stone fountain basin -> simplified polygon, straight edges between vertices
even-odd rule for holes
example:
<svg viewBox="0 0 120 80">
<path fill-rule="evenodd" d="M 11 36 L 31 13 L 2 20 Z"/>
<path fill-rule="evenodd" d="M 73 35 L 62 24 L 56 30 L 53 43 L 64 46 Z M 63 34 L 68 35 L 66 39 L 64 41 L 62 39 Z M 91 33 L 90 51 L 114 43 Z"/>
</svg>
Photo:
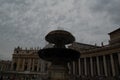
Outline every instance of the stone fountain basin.
<svg viewBox="0 0 120 80">
<path fill-rule="evenodd" d="M 43 59 L 44 60 L 54 62 L 68 62 L 78 60 L 79 56 L 80 58 L 80 53 L 79 52 L 72 49 L 60 48 L 45 48 L 47 49 L 43 49 L 38 51 L 39 57 Z"/>
<path fill-rule="evenodd" d="M 45 38 L 47 42 L 48 41 L 50 43 L 56 44 L 60 43 L 65 44 L 69 44 L 75 41 L 75 39 L 72 34 L 67 31 L 61 30 L 54 30 L 56 31 L 51 31 L 48 35 L 47 34 Z"/>
</svg>

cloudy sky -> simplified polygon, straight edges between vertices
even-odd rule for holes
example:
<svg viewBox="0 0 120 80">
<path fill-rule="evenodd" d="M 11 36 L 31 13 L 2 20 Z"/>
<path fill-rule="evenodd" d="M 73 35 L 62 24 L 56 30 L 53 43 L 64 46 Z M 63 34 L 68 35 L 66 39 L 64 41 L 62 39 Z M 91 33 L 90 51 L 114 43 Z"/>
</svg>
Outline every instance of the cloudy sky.
<svg viewBox="0 0 120 80">
<path fill-rule="evenodd" d="M 28 47 L 28 48 L 33 47 L 38 47 L 36 46 L 44 47 L 46 43 L 44 39 L 44 37 L 49 31 L 57 29 L 63 29 L 69 31 L 76 37 L 76 41 L 82 43 L 93 44 L 93 46 L 96 42 L 99 46 L 102 41 L 106 44 L 108 43 L 109 37 L 107 34 L 112 31 L 115 30 L 120 27 L 120 0 L 0 0 L 0 59 L 10 60 L 12 56 L 14 48 L 18 46 L 22 46 L 23 48 Z"/>
</svg>

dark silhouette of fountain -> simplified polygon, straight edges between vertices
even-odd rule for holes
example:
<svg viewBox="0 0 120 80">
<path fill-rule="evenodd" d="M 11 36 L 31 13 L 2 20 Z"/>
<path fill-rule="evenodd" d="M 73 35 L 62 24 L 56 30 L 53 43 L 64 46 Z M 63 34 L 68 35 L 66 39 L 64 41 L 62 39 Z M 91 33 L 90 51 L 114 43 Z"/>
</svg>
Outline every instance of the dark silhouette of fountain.
<svg viewBox="0 0 120 80">
<path fill-rule="evenodd" d="M 56 31 L 52 31 L 46 35 L 45 39 L 50 43 L 54 44 L 54 47 L 52 48 L 48 48 L 42 49 L 38 51 L 39 57 L 43 59 L 43 60 L 50 61 L 52 63 L 48 70 L 49 70 L 48 73 L 49 71 L 49 76 L 50 80 L 68 80 L 69 78 L 68 73 L 68 69 L 67 65 L 69 61 L 70 62 L 76 60 L 80 57 L 80 53 L 72 49 L 69 49 L 64 46 L 66 45 L 74 42 L 75 40 L 74 36 L 70 33 L 66 31 L 62 30 L 54 30 Z"/>
</svg>

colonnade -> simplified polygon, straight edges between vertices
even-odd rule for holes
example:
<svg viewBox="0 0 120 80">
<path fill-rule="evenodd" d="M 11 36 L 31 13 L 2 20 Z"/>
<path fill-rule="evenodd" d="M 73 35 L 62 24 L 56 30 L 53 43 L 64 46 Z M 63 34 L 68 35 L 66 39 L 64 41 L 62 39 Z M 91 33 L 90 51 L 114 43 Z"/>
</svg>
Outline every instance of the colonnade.
<svg viewBox="0 0 120 80">
<path fill-rule="evenodd" d="M 9 66 L 11 65 L 0 65 L 0 71 L 7 71 L 5 70 L 9 71 Z"/>
<path fill-rule="evenodd" d="M 40 59 L 27 58 L 21 59 L 23 58 L 17 58 L 19 59 L 15 59 L 13 60 L 11 70 L 14 71 L 19 71 L 23 72 L 24 71 L 37 72 L 45 72 L 46 70 L 47 65 L 48 63 Z"/>
<path fill-rule="evenodd" d="M 116 76 L 120 75 L 120 53 L 114 53 L 112 54 L 99 56 L 91 57 L 87 57 L 78 59 L 78 61 L 70 63 L 71 64 L 73 65 L 70 65 L 71 74 L 77 75 L 82 76 L 80 75 L 89 76 L 93 76 L 91 77 L 96 76 Z"/>
<path fill-rule="evenodd" d="M 78 60 L 70 63 L 69 66 L 70 71 L 68 72 L 74 75 L 83 76 L 81 75 L 86 76 L 92 76 L 90 77 L 99 76 L 115 76 L 120 75 L 120 53 L 112 53 L 114 54 L 104 55 L 99 56 L 83 57 L 79 58 Z M 19 58 L 12 61 L 12 67 L 11 69 L 15 71 L 22 71 L 20 72 L 24 71 L 37 72 L 43 72 L 47 71 L 48 63 L 40 59 L 28 58 L 21 59 L 23 58 Z"/>
<path fill-rule="evenodd" d="M 0 61 L 0 71 L 10 71 L 11 62 L 5 61 Z"/>
</svg>

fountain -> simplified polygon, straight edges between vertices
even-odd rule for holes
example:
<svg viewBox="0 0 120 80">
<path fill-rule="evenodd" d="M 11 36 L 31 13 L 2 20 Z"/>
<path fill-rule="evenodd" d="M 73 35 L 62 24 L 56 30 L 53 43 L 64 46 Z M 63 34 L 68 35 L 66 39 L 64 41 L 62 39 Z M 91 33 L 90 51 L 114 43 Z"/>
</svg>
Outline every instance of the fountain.
<svg viewBox="0 0 120 80">
<path fill-rule="evenodd" d="M 48 71 L 49 73 L 49 79 L 52 80 L 69 80 L 68 72 L 68 68 L 67 66 L 68 62 L 74 61 L 78 59 L 80 57 L 80 53 L 72 49 L 69 49 L 64 46 L 66 45 L 74 42 L 75 40 L 74 36 L 70 33 L 66 31 L 62 30 L 55 30 L 53 31 L 52 31 L 46 35 L 45 39 L 50 43 L 54 44 L 54 47 L 52 48 L 48 48 L 42 49 L 38 51 L 39 57 L 43 59 L 43 60 L 50 61 L 52 63 L 48 70 L 50 71 Z"/>
</svg>

